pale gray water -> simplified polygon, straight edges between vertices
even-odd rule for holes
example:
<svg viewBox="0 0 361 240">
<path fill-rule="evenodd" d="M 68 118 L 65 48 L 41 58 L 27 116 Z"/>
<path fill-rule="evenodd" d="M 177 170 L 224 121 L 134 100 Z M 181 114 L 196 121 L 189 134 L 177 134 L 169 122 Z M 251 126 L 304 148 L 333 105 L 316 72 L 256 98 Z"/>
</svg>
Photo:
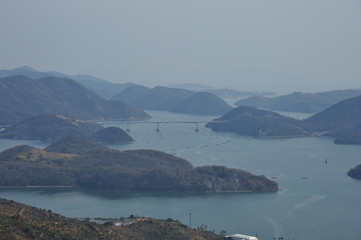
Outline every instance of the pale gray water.
<svg viewBox="0 0 361 240">
<path fill-rule="evenodd" d="M 184 224 L 189 224 L 189 213 L 192 212 L 192 228 L 205 224 L 213 231 L 225 230 L 229 233 L 242 233 L 252 235 L 258 234 L 260 240 L 277 238 L 282 235 L 285 239 L 315 239 L 319 240 L 342 239 L 361 239 L 361 181 L 354 180 L 346 175 L 349 169 L 361 163 L 361 146 L 335 145 L 332 139 L 318 138 L 269 139 L 265 140 L 220 133 L 214 133 L 200 125 L 200 132 L 195 133 L 193 124 L 160 124 L 161 133 L 154 132 L 155 124 L 130 125 L 131 130 L 130 135 L 137 141 L 133 144 L 108 146 L 119 150 L 144 148 L 161 150 L 187 159 L 194 165 L 224 165 L 228 167 L 240 168 L 251 172 L 277 178 L 280 188 L 277 193 L 221 193 L 213 194 L 181 193 L 129 193 L 109 191 L 99 191 L 80 189 L 0 189 L 0 197 L 14 200 L 46 209 L 71 217 L 118 217 L 133 214 L 158 218 L 172 218 L 181 220 Z M 153 120 L 208 120 L 214 117 L 195 116 L 152 111 Z M 23 143 L 43 147 L 44 143 L 32 141 L 0 140 L 0 150 Z M 126 129 L 126 124 L 120 126 Z M 327 156 L 328 164 L 324 162 Z"/>
</svg>

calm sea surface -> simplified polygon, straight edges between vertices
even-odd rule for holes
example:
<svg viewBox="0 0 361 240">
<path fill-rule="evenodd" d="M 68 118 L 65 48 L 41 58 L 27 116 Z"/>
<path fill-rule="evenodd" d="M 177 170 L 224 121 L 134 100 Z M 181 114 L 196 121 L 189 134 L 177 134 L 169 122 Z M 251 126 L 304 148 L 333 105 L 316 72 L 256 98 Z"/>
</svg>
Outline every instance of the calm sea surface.
<svg viewBox="0 0 361 240">
<path fill-rule="evenodd" d="M 124 145 L 107 145 L 109 147 L 121 150 L 136 149 L 157 149 L 187 159 L 195 166 L 210 165 L 223 165 L 233 168 L 239 168 L 255 174 L 275 178 L 281 189 L 274 193 L 156 193 L 101 191 L 71 188 L 0 189 L 0 197 L 10 199 L 41 208 L 45 208 L 69 217 L 117 217 L 135 215 L 166 219 L 169 218 L 178 219 L 189 226 L 191 212 L 191 227 L 197 227 L 203 224 L 216 232 L 224 230 L 229 234 L 238 233 L 257 235 L 262 240 L 284 237 L 284 239 L 306 240 L 361 239 L 361 182 L 346 176 L 348 170 L 361 163 L 361 146 L 335 145 L 332 139 L 324 138 L 257 139 L 222 133 L 214 133 L 199 123 L 199 133 L 194 132 L 195 124 L 176 123 L 160 124 L 160 133 L 155 132 L 156 123 L 130 125 L 130 134 L 137 142 Z M 148 111 L 154 117 L 150 121 L 205 121 L 215 118 L 211 116 L 199 116 Z M 40 148 L 46 147 L 45 143 L 34 141 L 25 141 L 0 139 L 0 151 L 21 144 L 27 144 Z M 125 129 L 127 125 L 104 122 L 104 126 L 119 126 Z M 324 163 L 327 157 L 328 163 Z"/>
</svg>

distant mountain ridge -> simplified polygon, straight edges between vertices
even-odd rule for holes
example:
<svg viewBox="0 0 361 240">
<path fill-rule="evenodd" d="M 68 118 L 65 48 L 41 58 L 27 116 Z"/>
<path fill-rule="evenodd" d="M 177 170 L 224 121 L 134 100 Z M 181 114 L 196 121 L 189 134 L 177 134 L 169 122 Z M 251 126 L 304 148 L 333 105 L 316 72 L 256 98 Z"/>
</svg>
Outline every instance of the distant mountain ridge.
<svg viewBox="0 0 361 240">
<path fill-rule="evenodd" d="M 235 89 L 225 88 L 214 88 L 206 85 L 193 83 L 185 83 L 181 84 L 171 84 L 164 87 L 173 88 L 184 89 L 189 90 L 195 92 L 208 92 L 217 95 L 218 97 L 225 98 L 237 98 L 253 96 L 273 96 L 276 94 L 272 92 L 266 92 L 244 91 L 240 91 Z"/>
<path fill-rule="evenodd" d="M 213 88 L 207 85 L 200 84 L 194 83 L 181 83 L 179 84 L 170 84 L 164 87 L 173 88 L 184 89 L 194 91 L 192 90 L 203 89 L 209 89 Z"/>
<path fill-rule="evenodd" d="M 10 70 L 0 70 L 0 77 L 4 78 L 7 77 L 22 75 L 31 78 L 56 77 L 73 79 L 85 87 L 92 90 L 102 97 L 106 99 L 110 99 L 114 95 L 120 91 L 130 86 L 137 85 L 133 83 L 116 84 L 112 83 L 105 80 L 88 75 L 84 74 L 70 75 L 54 71 L 41 72 L 37 70 L 27 66 L 24 66 Z"/>
<path fill-rule="evenodd" d="M 158 86 L 152 89 L 141 86 L 132 86 L 125 89 L 113 97 L 111 100 L 121 100 L 142 109 L 167 111 L 181 113 L 205 115 L 222 115 L 233 108 L 216 95 L 206 92 L 201 92 L 195 93 L 191 91 L 183 89 L 169 88 Z"/>
<path fill-rule="evenodd" d="M 353 89 L 347 90 L 337 90 L 324 92 L 312 93 L 293 92 L 292 94 L 280 96 L 272 98 L 268 97 L 255 96 L 240 100 L 235 103 L 236 106 L 249 106 L 257 108 L 267 109 L 281 111 L 297 112 L 312 113 L 316 113 L 321 111 L 340 101 L 353 97 L 361 95 L 361 90 Z"/>
<path fill-rule="evenodd" d="M 20 121 L 28 117 L 43 114 L 59 114 L 72 117 L 83 120 L 86 119 L 145 119 L 150 117 L 148 114 L 125 103 L 120 101 L 108 101 L 103 99 L 92 91 L 85 88 L 81 85 L 73 80 L 64 78 L 52 77 L 46 77 L 38 79 L 33 79 L 23 76 L 13 76 L 15 77 L 0 78 L 0 124 L 12 124 Z"/>
<path fill-rule="evenodd" d="M 168 111 L 174 108 L 179 102 L 191 97 L 194 93 L 188 90 L 182 89 L 176 89 L 168 88 L 160 86 L 157 86 L 152 89 L 132 102 L 132 105 L 142 109 Z M 127 89 L 123 90 L 127 92 Z"/>
</svg>

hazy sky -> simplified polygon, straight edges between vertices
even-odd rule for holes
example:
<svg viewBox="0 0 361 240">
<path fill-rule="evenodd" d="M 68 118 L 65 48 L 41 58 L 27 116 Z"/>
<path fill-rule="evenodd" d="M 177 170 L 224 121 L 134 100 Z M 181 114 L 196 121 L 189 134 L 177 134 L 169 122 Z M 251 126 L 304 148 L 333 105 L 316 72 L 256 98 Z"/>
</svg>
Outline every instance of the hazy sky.
<svg viewBox="0 0 361 240">
<path fill-rule="evenodd" d="M 194 82 L 219 87 L 235 88 L 241 90 L 251 90 L 284 92 L 299 91 L 313 91 L 361 87 L 361 0 L 177 0 L 117 0 L 111 1 L 89 0 L 61 0 L 57 1 L 43 0 L 0 0 L 0 69 L 12 69 L 23 65 L 27 65 L 41 71 L 53 70 L 69 74 L 89 74 L 113 82 L 133 82 L 149 86 Z"/>
</svg>

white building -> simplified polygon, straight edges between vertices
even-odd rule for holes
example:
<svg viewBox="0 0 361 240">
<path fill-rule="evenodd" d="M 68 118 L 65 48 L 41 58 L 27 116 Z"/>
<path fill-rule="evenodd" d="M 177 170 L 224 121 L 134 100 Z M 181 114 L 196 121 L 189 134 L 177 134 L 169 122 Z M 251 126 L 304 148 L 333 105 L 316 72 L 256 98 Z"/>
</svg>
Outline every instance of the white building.
<svg viewBox="0 0 361 240">
<path fill-rule="evenodd" d="M 233 234 L 235 235 L 231 235 L 227 236 L 230 237 L 235 240 L 260 240 L 257 237 L 244 235 L 242 234 Z"/>
</svg>

